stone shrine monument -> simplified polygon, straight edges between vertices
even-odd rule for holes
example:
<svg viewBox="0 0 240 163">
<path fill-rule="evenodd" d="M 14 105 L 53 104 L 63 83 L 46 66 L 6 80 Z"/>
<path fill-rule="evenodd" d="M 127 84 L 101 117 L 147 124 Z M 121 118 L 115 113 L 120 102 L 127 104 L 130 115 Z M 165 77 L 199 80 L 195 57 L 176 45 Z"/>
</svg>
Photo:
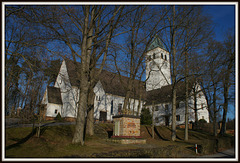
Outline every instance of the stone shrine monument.
<svg viewBox="0 0 240 163">
<path fill-rule="evenodd" d="M 143 139 L 140 135 L 140 118 L 139 116 L 129 115 L 118 115 L 113 117 L 114 126 L 113 127 L 113 136 L 111 137 L 111 141 L 114 142 L 124 144 L 144 144 L 146 143 L 146 139 Z"/>
</svg>

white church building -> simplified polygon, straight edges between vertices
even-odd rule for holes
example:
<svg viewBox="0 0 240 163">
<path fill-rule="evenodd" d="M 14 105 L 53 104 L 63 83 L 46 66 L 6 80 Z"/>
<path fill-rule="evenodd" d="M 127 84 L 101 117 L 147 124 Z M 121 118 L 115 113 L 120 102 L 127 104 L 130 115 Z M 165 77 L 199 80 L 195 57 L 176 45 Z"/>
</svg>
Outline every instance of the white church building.
<svg viewBox="0 0 240 163">
<path fill-rule="evenodd" d="M 134 81 L 134 88 L 131 94 L 129 107 L 132 115 L 140 116 L 141 111 L 143 107 L 148 108 L 152 111 L 152 106 L 154 106 L 154 115 L 155 125 L 171 125 L 171 99 L 172 91 L 169 52 L 164 47 L 160 39 L 156 37 L 152 42 L 146 54 L 146 85 L 144 82 L 137 80 Z M 58 113 L 67 120 L 74 121 L 77 115 L 77 104 L 79 92 L 78 87 L 80 80 L 76 76 L 75 65 L 70 59 L 65 59 L 62 63 L 56 80 L 54 86 L 47 86 L 45 93 L 41 102 L 45 107 L 44 116 L 46 120 L 54 119 Z M 112 121 L 112 117 L 121 114 L 126 93 L 125 86 L 129 78 L 121 75 L 121 82 L 118 74 L 103 70 L 101 74 L 98 82 L 94 88 L 95 97 L 94 104 L 94 117 L 96 121 Z M 189 83 L 190 87 L 189 92 L 190 96 L 189 101 L 189 122 L 194 122 L 195 120 L 193 90 L 197 90 L 197 94 L 196 98 L 198 119 L 204 119 L 209 123 L 209 115 L 205 97 L 201 90 L 201 87 L 196 83 Z M 184 82 L 179 82 L 177 85 L 177 113 L 176 119 L 177 125 L 184 124 L 185 114 L 184 98 L 185 90 Z"/>
</svg>

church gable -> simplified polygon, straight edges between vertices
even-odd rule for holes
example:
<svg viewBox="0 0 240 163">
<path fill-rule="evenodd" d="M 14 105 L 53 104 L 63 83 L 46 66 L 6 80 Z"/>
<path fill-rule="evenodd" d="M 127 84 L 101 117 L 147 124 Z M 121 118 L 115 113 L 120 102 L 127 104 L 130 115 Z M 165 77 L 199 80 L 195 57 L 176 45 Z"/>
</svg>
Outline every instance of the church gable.
<svg viewBox="0 0 240 163">
<path fill-rule="evenodd" d="M 54 86 L 61 89 L 62 91 L 66 91 L 66 89 L 71 89 L 72 86 L 70 81 L 69 74 L 67 68 L 66 63 L 63 59 L 63 61 L 61 65 L 60 69 L 58 73 L 57 78 L 55 82 Z"/>
</svg>

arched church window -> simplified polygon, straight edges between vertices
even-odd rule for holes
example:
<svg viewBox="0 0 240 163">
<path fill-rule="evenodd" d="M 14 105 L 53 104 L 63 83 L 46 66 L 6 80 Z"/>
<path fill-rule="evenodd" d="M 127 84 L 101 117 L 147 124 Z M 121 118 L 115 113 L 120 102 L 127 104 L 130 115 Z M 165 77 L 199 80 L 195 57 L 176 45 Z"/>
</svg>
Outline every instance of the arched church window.
<svg viewBox="0 0 240 163">
<path fill-rule="evenodd" d="M 163 53 L 161 53 L 161 59 L 163 59 Z"/>
<path fill-rule="evenodd" d="M 153 59 L 156 59 L 156 54 L 154 52 L 153 57 Z"/>
</svg>

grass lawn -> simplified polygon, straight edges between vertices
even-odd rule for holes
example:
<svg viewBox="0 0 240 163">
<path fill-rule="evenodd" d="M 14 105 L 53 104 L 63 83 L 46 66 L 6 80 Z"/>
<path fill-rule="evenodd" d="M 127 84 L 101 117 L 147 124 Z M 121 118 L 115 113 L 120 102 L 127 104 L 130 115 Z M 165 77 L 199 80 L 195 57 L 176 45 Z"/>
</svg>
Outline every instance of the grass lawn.
<svg viewBox="0 0 240 163">
<path fill-rule="evenodd" d="M 140 145 L 134 144 L 128 145 L 118 144 L 106 141 L 109 137 L 108 133 L 112 128 L 112 124 L 99 124 L 95 126 L 95 135 L 91 137 L 86 137 L 85 145 L 83 146 L 71 144 L 74 131 L 74 125 L 56 126 L 48 126 L 42 127 L 40 139 L 36 135 L 36 133 L 32 132 L 32 127 L 14 128 L 10 128 L 6 129 L 5 157 L 8 158 L 60 158 L 76 157 L 83 158 L 108 157 L 154 157 L 158 158 L 169 157 L 196 157 L 194 147 L 195 143 L 201 145 L 202 154 L 207 154 L 215 152 L 216 143 L 215 145 L 216 139 L 207 133 L 189 130 L 189 141 L 185 142 L 184 139 L 184 129 L 177 129 L 177 140 L 174 142 L 170 141 L 171 135 L 171 130 L 166 127 L 155 127 L 155 139 L 151 138 L 151 126 L 141 126 L 141 136 L 147 140 L 147 144 Z M 219 138 L 217 146 L 219 150 L 229 148 L 234 144 L 232 135 L 223 138 Z"/>
</svg>

